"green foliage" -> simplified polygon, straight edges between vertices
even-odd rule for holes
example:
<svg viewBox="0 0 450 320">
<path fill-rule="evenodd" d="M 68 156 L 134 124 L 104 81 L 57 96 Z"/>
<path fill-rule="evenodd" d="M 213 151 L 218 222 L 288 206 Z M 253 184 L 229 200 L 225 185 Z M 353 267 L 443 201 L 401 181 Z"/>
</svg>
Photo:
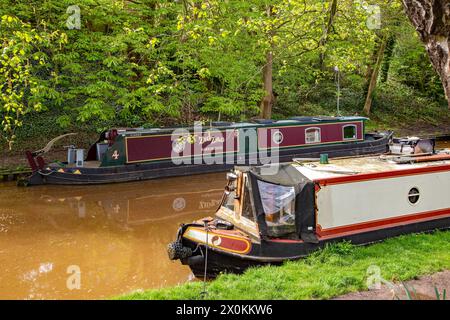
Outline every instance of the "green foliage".
<svg viewBox="0 0 450 320">
<path fill-rule="evenodd" d="M 46 67 L 47 55 L 43 52 L 44 48 L 50 46 L 50 43 L 57 38 L 56 42 L 60 44 L 65 43 L 65 35 L 61 34 L 57 31 L 51 33 L 43 32 L 39 32 L 31 27 L 30 23 L 25 23 L 13 16 L 7 15 L 2 15 L 0 23 L 1 34 L 0 38 L 2 52 L 0 56 L 0 83 L 1 101 L 0 108 L 2 132 L 1 137 L 7 141 L 10 150 L 16 137 L 15 132 L 17 127 L 22 126 L 22 116 L 32 111 L 40 111 L 43 107 L 42 102 L 51 92 L 44 84 L 38 80 L 35 74 L 37 72 L 47 72 Z"/>
<path fill-rule="evenodd" d="M 436 72 L 434 72 L 426 52 L 423 48 L 417 35 L 412 28 L 404 28 L 402 32 L 397 35 L 397 43 L 394 49 L 394 56 L 390 66 L 390 71 L 389 76 L 391 80 L 404 84 L 420 94 L 433 99 L 441 103 L 445 103 L 443 100 L 442 85 Z"/>
<path fill-rule="evenodd" d="M 23 126 L 18 129 L 16 135 L 16 144 L 21 146 L 20 155 L 25 150 L 37 150 L 45 146 L 51 138 L 58 136 L 62 134 L 72 132 L 77 133 L 77 135 L 63 140 L 57 143 L 56 148 L 66 145 L 74 144 L 81 148 L 89 148 L 90 144 L 95 142 L 98 138 L 99 131 L 107 127 L 112 126 L 112 122 L 108 123 L 93 122 L 91 123 L 77 123 L 62 111 L 56 110 L 47 110 L 49 111 L 37 113 L 29 113 L 23 116 Z M 20 151 L 13 151 L 8 154 L 18 154 Z"/>
<path fill-rule="evenodd" d="M 356 247 L 346 243 L 330 245 L 302 260 L 286 263 L 280 267 L 270 266 L 250 269 L 242 275 L 225 274 L 221 275 L 215 280 L 207 284 L 208 299 L 327 299 L 347 293 L 367 289 L 368 268 L 376 264 L 380 268 L 382 277 L 389 281 L 405 281 L 421 275 L 435 272 L 450 268 L 450 232 L 438 232 L 434 234 L 413 234 L 390 239 L 385 242 L 364 247 Z M 119 299 L 200 299 L 203 286 L 202 282 L 190 282 L 176 287 L 131 293 Z"/>
<path fill-rule="evenodd" d="M 99 130 L 108 126 L 141 126 L 189 124 L 196 120 L 241 120 L 258 116 L 261 99 L 265 96 L 262 83 L 262 75 L 268 52 L 273 53 L 274 118 L 305 114 L 335 114 L 336 94 L 334 65 L 341 69 L 341 92 L 342 112 L 346 114 L 360 113 L 364 102 L 367 72 L 373 63 L 373 53 L 382 37 L 389 35 L 396 39 L 389 65 L 386 87 L 377 91 L 374 101 L 374 114 L 383 112 L 379 119 L 392 113 L 389 91 L 404 88 L 407 95 L 396 107 L 413 114 L 425 112 L 431 100 L 434 109 L 446 107 L 441 85 L 426 56 L 426 52 L 403 13 L 399 2 L 386 0 L 364 1 L 339 0 L 330 28 L 326 28 L 332 13 L 331 0 L 213 1 L 187 0 L 178 1 L 164 0 L 123 1 L 119 0 L 80 0 L 75 3 L 80 8 L 80 29 L 68 29 L 67 21 L 74 18 L 74 12 L 68 9 L 74 2 L 67 0 L 5 0 L 0 3 L 2 54 L 0 61 L 2 136 L 10 144 L 18 136 L 25 114 L 40 111 L 58 116 L 55 123 L 64 131 L 84 123 Z M 367 23 L 372 17 L 367 4 L 379 4 L 383 13 L 381 29 L 370 29 Z M 426 105 L 407 102 L 421 98 Z M 439 119 L 431 116 L 425 119 Z"/>
<path fill-rule="evenodd" d="M 419 96 L 413 88 L 397 82 L 389 81 L 388 83 L 380 84 L 374 100 L 374 111 L 371 117 L 372 119 L 393 129 L 403 126 L 409 127 L 413 122 L 418 130 L 421 125 L 436 126 L 440 125 L 442 121 L 449 118 L 448 110 L 444 106 L 443 100 L 436 100 L 424 94 Z"/>
</svg>

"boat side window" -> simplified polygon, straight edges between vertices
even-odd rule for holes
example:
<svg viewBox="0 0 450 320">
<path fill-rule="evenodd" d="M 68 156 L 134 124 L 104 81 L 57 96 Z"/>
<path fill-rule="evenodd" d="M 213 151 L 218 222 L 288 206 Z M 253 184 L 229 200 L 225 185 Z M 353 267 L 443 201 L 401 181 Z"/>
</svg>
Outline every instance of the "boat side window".
<svg viewBox="0 0 450 320">
<path fill-rule="evenodd" d="M 225 188 L 225 198 L 223 204 L 223 206 L 233 211 L 234 211 L 235 200 L 236 194 L 236 180 L 232 181 L 231 180 Z"/>
<path fill-rule="evenodd" d="M 264 182 L 259 180 L 258 182 L 258 186 L 262 204 L 268 228 L 272 235 L 277 236 L 290 233 L 295 232 L 295 191 L 294 187 L 282 186 Z"/>
<path fill-rule="evenodd" d="M 343 127 L 343 136 L 344 140 L 353 140 L 357 138 L 357 129 L 356 125 L 347 125 Z"/>
<path fill-rule="evenodd" d="M 248 181 L 245 186 L 244 191 L 242 206 L 242 214 L 241 212 L 242 217 L 243 217 L 252 221 L 254 221 L 254 218 L 253 209 L 250 197 L 251 195 L 248 186 Z"/>
<path fill-rule="evenodd" d="M 312 128 L 307 128 L 305 131 L 305 141 L 307 144 L 316 143 L 320 143 L 321 141 L 321 132 L 320 128 L 314 127 Z"/>
</svg>

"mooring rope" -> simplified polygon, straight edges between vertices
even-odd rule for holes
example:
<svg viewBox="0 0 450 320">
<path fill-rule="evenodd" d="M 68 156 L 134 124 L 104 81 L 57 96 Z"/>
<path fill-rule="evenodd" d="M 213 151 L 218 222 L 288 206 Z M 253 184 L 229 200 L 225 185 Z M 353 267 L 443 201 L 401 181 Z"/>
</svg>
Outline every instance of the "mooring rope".
<svg viewBox="0 0 450 320">
<path fill-rule="evenodd" d="M 201 293 L 202 297 L 204 297 L 208 295 L 208 293 L 206 287 L 207 270 L 208 260 L 208 246 L 209 248 L 208 240 L 208 236 L 209 236 L 208 232 L 209 230 L 207 221 L 204 221 L 205 228 L 206 232 L 206 239 L 205 258 L 204 271 L 203 288 L 203 292 Z"/>
<path fill-rule="evenodd" d="M 43 172 L 42 170 L 38 170 L 38 173 L 44 176 L 48 176 L 54 173 L 54 171 L 53 170 L 47 173 Z"/>
</svg>

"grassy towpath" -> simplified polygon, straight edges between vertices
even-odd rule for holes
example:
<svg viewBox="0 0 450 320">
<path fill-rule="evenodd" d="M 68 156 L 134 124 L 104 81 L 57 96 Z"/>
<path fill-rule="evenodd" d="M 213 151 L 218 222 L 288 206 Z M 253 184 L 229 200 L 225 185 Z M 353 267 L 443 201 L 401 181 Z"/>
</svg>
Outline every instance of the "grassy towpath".
<svg viewBox="0 0 450 320">
<path fill-rule="evenodd" d="M 285 263 L 282 267 L 270 266 L 250 269 L 242 275 L 224 274 L 207 284 L 207 299 L 327 299 L 352 292 L 367 290 L 368 268 L 372 266 L 377 266 L 381 272 L 381 277 L 389 281 L 404 281 L 416 278 L 421 275 L 429 274 L 444 270 L 450 269 L 450 231 L 441 231 L 431 234 L 415 234 L 402 236 L 367 246 L 354 246 L 348 243 L 343 243 L 329 246 L 302 260 Z M 203 283 L 199 281 L 185 283 L 176 287 L 157 289 L 123 295 L 118 299 L 201 299 L 201 293 L 203 289 Z"/>
</svg>

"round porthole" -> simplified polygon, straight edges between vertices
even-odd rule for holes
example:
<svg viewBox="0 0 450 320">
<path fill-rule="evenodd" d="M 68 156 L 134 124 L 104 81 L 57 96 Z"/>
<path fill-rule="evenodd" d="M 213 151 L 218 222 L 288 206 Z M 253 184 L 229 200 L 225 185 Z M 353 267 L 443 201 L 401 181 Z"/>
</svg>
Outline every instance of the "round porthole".
<svg viewBox="0 0 450 320">
<path fill-rule="evenodd" d="M 283 141 L 284 137 L 282 133 L 283 132 L 277 131 L 273 134 L 273 137 L 272 138 L 274 143 L 279 144 Z"/>
<path fill-rule="evenodd" d="M 415 204 L 419 201 L 420 195 L 420 193 L 418 189 L 416 188 L 411 188 L 408 194 L 408 200 L 411 204 Z"/>
</svg>

